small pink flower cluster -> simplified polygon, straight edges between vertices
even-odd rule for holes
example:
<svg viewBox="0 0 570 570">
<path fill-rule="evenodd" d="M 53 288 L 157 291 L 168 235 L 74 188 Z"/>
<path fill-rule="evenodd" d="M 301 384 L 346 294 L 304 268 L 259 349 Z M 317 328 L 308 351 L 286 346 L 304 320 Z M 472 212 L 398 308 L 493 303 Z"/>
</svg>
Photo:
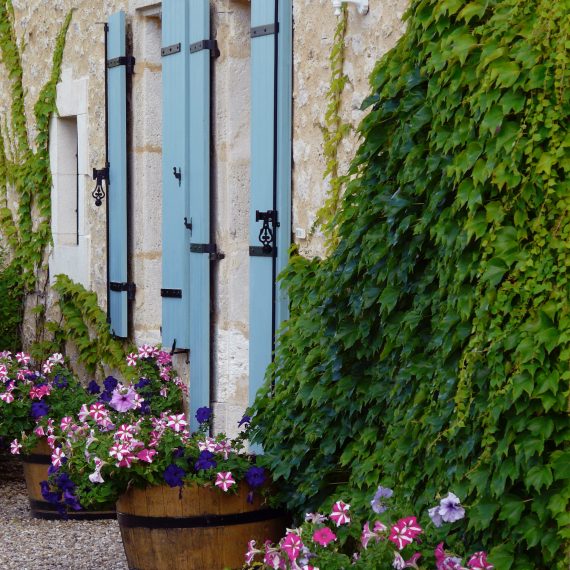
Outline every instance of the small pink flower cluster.
<svg viewBox="0 0 570 570">
<path fill-rule="evenodd" d="M 303 524 L 299 528 L 287 530 L 285 537 L 276 545 L 266 542 L 263 550 L 255 548 L 255 541 L 250 541 L 245 556 L 246 564 L 252 564 L 256 555 L 262 555 L 264 567 L 282 570 L 320 570 L 309 562 L 318 563 L 320 559 L 319 547 L 326 548 L 337 540 L 337 535 L 325 524 L 328 519 L 338 527 L 352 524 L 349 514 L 350 506 L 342 501 L 336 501 L 328 516 L 318 513 L 308 513 Z M 379 520 L 372 522 L 368 521 L 363 525 L 360 542 L 363 550 L 352 554 L 352 564 L 367 563 L 362 553 L 369 548 L 371 541 L 375 544 L 383 542 L 384 547 L 391 542 L 397 550 L 393 551 L 394 558 L 391 566 L 396 570 L 404 570 L 408 568 L 419 569 L 418 562 L 422 555 L 417 551 L 406 559 L 402 556 L 402 551 L 414 543 L 419 535 L 424 532 L 415 516 L 407 516 L 388 526 Z M 493 565 L 488 562 L 486 552 L 480 551 L 472 555 L 464 567 L 461 558 L 446 552 L 442 542 L 434 549 L 435 565 L 436 570 L 493 570 Z M 461 508 L 457 497 L 451 493 L 444 500 L 453 499 L 454 519 L 458 519 L 457 509 Z M 332 560 L 337 551 L 329 549 L 326 560 Z"/>
</svg>

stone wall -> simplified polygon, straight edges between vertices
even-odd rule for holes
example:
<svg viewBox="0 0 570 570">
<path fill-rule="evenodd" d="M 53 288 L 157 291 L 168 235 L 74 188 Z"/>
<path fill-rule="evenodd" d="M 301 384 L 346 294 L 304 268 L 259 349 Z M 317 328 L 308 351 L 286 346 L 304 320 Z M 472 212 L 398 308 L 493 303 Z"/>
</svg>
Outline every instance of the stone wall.
<svg viewBox="0 0 570 570">
<path fill-rule="evenodd" d="M 160 2 L 145 0 L 14 0 L 17 35 L 27 44 L 23 57 L 24 83 L 27 90 L 26 109 L 30 118 L 36 97 L 48 77 L 55 39 L 68 10 L 75 10 L 65 46 L 58 106 L 63 115 L 71 84 L 80 86 L 86 93 L 83 154 L 81 215 L 87 271 L 80 273 L 83 284 L 97 292 L 103 306 L 106 302 L 105 207 L 96 208 L 90 195 L 94 185 L 89 173 L 104 165 L 104 24 L 109 14 L 121 9 L 127 11 L 128 33 L 136 63 L 132 80 L 131 148 L 130 159 L 132 212 L 130 220 L 131 270 L 137 289 L 133 312 L 134 342 L 160 342 L 161 304 L 161 62 L 160 58 L 161 36 Z M 250 114 L 249 37 L 250 3 L 246 0 L 212 0 L 212 31 L 219 44 L 221 55 L 213 64 L 212 97 L 212 160 L 213 224 L 216 242 L 226 259 L 212 265 L 213 293 L 213 398 L 218 428 L 232 432 L 248 403 L 248 250 Z M 293 229 L 307 236 L 298 240 L 303 255 L 324 255 L 323 236 L 311 231 L 316 212 L 324 201 L 328 187 L 323 175 L 322 132 L 330 74 L 329 55 L 337 22 L 330 0 L 294 0 L 293 203 Z M 378 58 L 394 45 L 404 28 L 401 20 L 406 0 L 370 0 L 369 15 L 359 15 L 353 6 L 349 7 L 345 69 L 349 80 L 342 98 L 341 119 L 355 127 L 364 115 L 358 108 L 368 92 L 368 76 Z M 341 171 L 345 171 L 359 141 L 355 130 L 343 140 L 340 149 Z M 53 270 L 65 267 L 65 256 L 56 243 L 51 262 Z M 189 375 L 185 356 L 179 356 L 175 364 L 183 376 Z M 6 96 L 0 97 L 0 113 L 5 114 L 9 101 Z M 6 80 L 0 75 L 0 92 L 8 94 Z"/>
</svg>

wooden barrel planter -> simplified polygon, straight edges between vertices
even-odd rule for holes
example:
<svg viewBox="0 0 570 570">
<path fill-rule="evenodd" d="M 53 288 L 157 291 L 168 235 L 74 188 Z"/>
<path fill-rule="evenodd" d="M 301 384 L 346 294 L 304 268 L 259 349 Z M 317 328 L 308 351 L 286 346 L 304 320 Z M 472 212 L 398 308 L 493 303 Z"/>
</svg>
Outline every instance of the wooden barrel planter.
<svg viewBox="0 0 570 570">
<path fill-rule="evenodd" d="M 108 508 L 100 510 L 92 510 L 70 511 L 63 516 L 58 510 L 57 506 L 48 502 L 43 499 L 41 492 L 40 482 L 48 479 L 48 469 L 51 464 L 51 450 L 46 440 L 42 439 L 34 449 L 31 454 L 22 456 L 24 470 L 24 474 L 30 505 L 31 513 L 34 518 L 53 520 L 65 519 L 74 520 L 89 520 L 112 519 L 116 518 L 116 511 L 112 508 Z"/>
<path fill-rule="evenodd" d="M 117 516 L 128 563 L 130 570 L 222 570 L 226 568 L 242 568 L 249 540 L 256 540 L 258 548 L 267 540 L 275 542 L 282 538 L 289 519 L 284 512 L 271 509 L 262 504 L 259 496 L 255 496 L 253 504 L 247 502 L 248 488 L 243 484 L 237 494 L 224 493 L 215 488 L 194 486 L 179 488 L 157 486 L 140 489 L 131 489 L 117 501 Z"/>
</svg>

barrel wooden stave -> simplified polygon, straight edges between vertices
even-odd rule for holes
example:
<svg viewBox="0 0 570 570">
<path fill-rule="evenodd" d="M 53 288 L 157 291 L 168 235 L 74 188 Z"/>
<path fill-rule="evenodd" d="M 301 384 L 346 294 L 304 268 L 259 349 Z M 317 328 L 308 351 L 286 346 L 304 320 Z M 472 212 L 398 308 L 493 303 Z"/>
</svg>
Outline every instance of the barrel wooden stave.
<svg viewBox="0 0 570 570">
<path fill-rule="evenodd" d="M 121 517 L 133 515 L 141 517 L 169 518 L 169 524 L 179 524 L 171 520 L 222 515 L 241 515 L 249 513 L 255 514 L 268 507 L 262 505 L 260 496 L 255 497 L 252 505 L 247 502 L 248 489 L 243 485 L 236 494 L 226 494 L 217 489 L 197 486 L 183 488 L 181 499 L 179 489 L 162 486 L 131 490 L 119 499 L 117 509 L 123 542 L 130 570 L 221 570 L 225 568 L 241 568 L 249 540 L 255 540 L 259 546 L 267 540 L 275 542 L 283 536 L 287 521 L 285 516 L 255 522 L 191 528 L 149 528 L 144 526 L 129 528 L 121 524 Z"/>
<path fill-rule="evenodd" d="M 48 479 L 48 470 L 51 463 L 51 449 L 45 439 L 41 439 L 30 456 L 23 456 L 23 464 L 24 474 L 30 505 L 31 513 L 34 518 L 53 520 L 59 520 L 65 518 L 72 520 L 88 520 L 111 519 L 116 518 L 116 513 L 114 509 L 69 511 L 65 516 L 58 511 L 56 506 L 47 502 L 42 496 L 40 482 Z"/>
</svg>

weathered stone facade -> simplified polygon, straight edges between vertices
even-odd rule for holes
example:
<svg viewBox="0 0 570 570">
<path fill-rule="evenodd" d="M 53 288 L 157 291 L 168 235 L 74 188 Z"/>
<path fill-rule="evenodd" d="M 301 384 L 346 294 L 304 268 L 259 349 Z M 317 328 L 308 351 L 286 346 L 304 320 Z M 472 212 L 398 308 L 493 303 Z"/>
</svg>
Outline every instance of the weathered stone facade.
<svg viewBox="0 0 570 570">
<path fill-rule="evenodd" d="M 132 110 L 130 125 L 130 160 L 132 210 L 130 224 L 131 270 L 137 289 L 133 310 L 134 342 L 160 342 L 161 306 L 161 35 L 160 2 L 145 0 L 14 0 L 17 33 L 26 45 L 22 60 L 30 130 L 33 105 L 48 76 L 55 39 L 68 10 L 74 10 L 65 48 L 57 103 L 60 116 L 77 116 L 78 171 L 80 175 L 79 224 L 78 246 L 55 238 L 51 261 L 51 272 L 66 272 L 97 294 L 104 305 L 106 296 L 105 207 L 95 208 L 92 197 L 91 171 L 104 165 L 104 42 L 103 25 L 109 14 L 122 9 L 127 13 L 128 33 L 136 63 L 132 80 Z M 219 429 L 232 431 L 248 402 L 248 254 L 250 103 L 249 29 L 250 3 L 244 0 L 212 0 L 212 36 L 218 40 L 221 55 L 212 66 L 212 134 L 215 149 L 212 159 L 213 222 L 217 246 L 226 258 L 213 266 L 213 400 Z M 304 255 L 323 255 L 323 236 L 311 232 L 316 212 L 326 198 L 327 182 L 323 177 L 322 128 L 330 76 L 329 55 L 337 22 L 330 0 L 294 0 L 293 91 L 293 233 L 298 229 L 300 250 Z M 345 68 L 349 81 L 344 92 L 341 113 L 342 120 L 356 127 L 364 114 L 358 108 L 368 92 L 368 76 L 378 58 L 393 46 L 403 31 L 402 17 L 407 0 L 370 0 L 370 11 L 366 16 L 349 7 Z M 54 118 L 52 149 L 52 170 L 54 174 L 54 235 L 64 234 L 61 225 L 64 214 L 56 214 L 63 190 L 58 187 L 58 176 L 67 174 L 57 159 L 58 124 Z M 340 146 L 340 171 L 346 170 L 359 138 L 354 130 Z M 0 111 L 4 116 L 9 105 L 7 83 L 0 73 Z M 176 366 L 182 374 L 188 374 L 185 356 L 177 357 Z"/>
</svg>

